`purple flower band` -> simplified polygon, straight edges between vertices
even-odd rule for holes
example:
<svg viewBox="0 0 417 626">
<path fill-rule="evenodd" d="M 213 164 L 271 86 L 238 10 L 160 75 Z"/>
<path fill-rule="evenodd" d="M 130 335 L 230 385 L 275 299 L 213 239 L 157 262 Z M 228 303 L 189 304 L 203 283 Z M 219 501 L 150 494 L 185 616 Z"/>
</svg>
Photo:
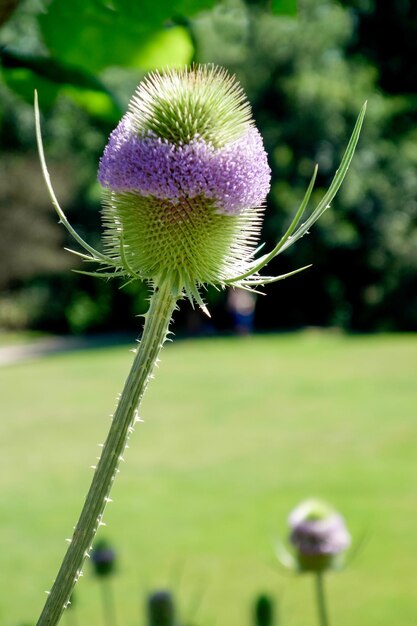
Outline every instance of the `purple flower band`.
<svg viewBox="0 0 417 626">
<path fill-rule="evenodd" d="M 292 529 L 290 537 L 291 542 L 301 554 L 308 555 L 336 555 L 342 552 L 348 548 L 350 544 L 350 536 L 346 528 L 343 518 L 337 514 L 333 514 L 327 518 L 319 520 L 308 520 L 296 521 L 290 522 Z"/>
<path fill-rule="evenodd" d="M 213 201 L 219 212 L 224 214 L 235 215 L 246 209 L 257 207 L 263 203 L 270 187 L 270 170 L 260 134 L 255 128 L 250 128 L 247 133 L 237 140 L 221 148 L 215 148 L 200 137 L 196 136 L 187 144 L 175 145 L 150 133 L 140 138 L 135 132 L 128 115 L 123 118 L 111 135 L 100 162 L 98 178 L 102 186 L 117 192 L 135 191 L 141 195 L 166 199 L 176 202 L 181 198 L 203 196 Z"/>
</svg>

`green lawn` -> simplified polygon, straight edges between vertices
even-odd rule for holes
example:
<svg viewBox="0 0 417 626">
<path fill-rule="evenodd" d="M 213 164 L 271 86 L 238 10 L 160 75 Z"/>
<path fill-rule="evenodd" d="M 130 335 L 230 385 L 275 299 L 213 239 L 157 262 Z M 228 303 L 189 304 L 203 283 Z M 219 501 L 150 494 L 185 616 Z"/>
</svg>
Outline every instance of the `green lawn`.
<svg viewBox="0 0 417 626">
<path fill-rule="evenodd" d="M 114 502 L 107 509 L 102 535 L 115 542 L 119 552 L 119 571 L 114 583 L 121 626 L 136 626 L 144 593 L 157 587 L 174 585 L 186 624 L 230 626 L 249 626 L 251 601 L 258 591 L 272 592 L 279 599 L 283 626 L 316 626 L 310 579 L 290 576 L 274 564 L 273 545 L 285 533 L 287 512 L 302 499 L 313 495 L 327 498 L 343 512 L 356 539 L 368 537 L 347 571 L 328 579 L 332 626 L 385 626 L 414 624 L 417 611 L 416 573 L 417 569 L 417 334 L 355 337 L 308 332 L 295 335 L 267 335 L 244 339 L 217 339 L 178 341 L 165 347 L 158 372 L 148 391 L 140 415 L 146 420 L 136 429 L 112 495 Z M 35 622 L 80 508 L 99 448 L 132 357 L 126 347 L 65 354 L 1 369 L 0 476 L 0 625 L 11 626 Z M 78 626 L 100 626 L 99 595 L 88 566 L 78 589 Z M 72 624 L 68 613 L 62 624 Z M 194 616 L 196 599 L 202 600 Z"/>
<path fill-rule="evenodd" d="M 10 346 L 24 344 L 32 342 L 41 339 L 48 338 L 48 334 L 36 331 L 20 331 L 16 332 L 8 331 L 4 331 L 0 329 L 0 348 Z"/>
</svg>

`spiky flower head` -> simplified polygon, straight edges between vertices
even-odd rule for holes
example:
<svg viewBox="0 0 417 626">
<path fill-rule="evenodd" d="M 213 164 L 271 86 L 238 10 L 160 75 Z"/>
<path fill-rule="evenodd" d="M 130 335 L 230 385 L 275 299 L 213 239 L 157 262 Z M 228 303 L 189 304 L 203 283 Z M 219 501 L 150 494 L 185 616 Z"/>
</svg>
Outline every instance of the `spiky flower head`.
<svg viewBox="0 0 417 626">
<path fill-rule="evenodd" d="M 157 282 L 168 278 L 177 288 L 195 296 L 199 286 L 206 283 L 221 284 L 246 269 L 258 237 L 263 204 L 270 185 L 270 171 L 261 137 L 253 124 L 249 105 L 239 84 L 223 69 L 204 65 L 182 70 L 150 74 L 139 86 L 129 105 L 128 111 L 111 135 L 100 162 L 98 178 L 105 190 L 103 216 L 107 254 L 139 277 Z"/>
<path fill-rule="evenodd" d="M 305 221 L 301 222 L 312 192 L 317 172 L 316 166 L 304 197 L 290 225 L 271 251 L 255 258 L 265 198 L 270 184 L 270 171 L 260 135 L 254 126 L 249 105 L 239 84 L 224 70 L 208 64 L 187 69 L 150 74 L 139 86 L 129 105 L 128 111 L 110 137 L 100 163 L 98 177 L 104 189 L 103 215 L 105 252 L 97 251 L 72 228 L 59 204 L 52 186 L 44 155 L 37 98 L 35 93 L 36 134 L 43 173 L 50 196 L 61 222 L 85 252 L 74 252 L 85 261 L 99 264 L 97 271 L 80 271 L 85 274 L 106 278 L 118 277 L 147 280 L 157 286 L 168 282 L 173 294 L 179 297 L 184 292 L 205 308 L 199 292 L 199 286 L 210 284 L 251 289 L 281 280 L 302 271 L 305 267 L 277 276 L 260 275 L 260 271 L 274 258 L 304 236 L 330 205 L 346 174 L 358 141 L 366 109 L 366 102 L 362 108 L 340 165 L 327 192 Z"/>
<path fill-rule="evenodd" d="M 295 549 L 299 567 L 303 571 L 321 571 L 332 568 L 337 560 L 350 545 L 351 539 L 342 516 L 326 503 L 319 500 L 308 500 L 303 502 L 294 509 L 289 516 L 290 536 L 290 541 Z"/>
</svg>

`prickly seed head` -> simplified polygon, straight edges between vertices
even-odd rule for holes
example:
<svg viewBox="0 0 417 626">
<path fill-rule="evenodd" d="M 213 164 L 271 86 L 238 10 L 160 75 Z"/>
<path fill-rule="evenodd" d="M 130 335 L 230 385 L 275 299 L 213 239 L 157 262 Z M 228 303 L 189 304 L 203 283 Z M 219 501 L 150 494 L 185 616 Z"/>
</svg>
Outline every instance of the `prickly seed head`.
<svg viewBox="0 0 417 626">
<path fill-rule="evenodd" d="M 128 111 L 111 136 L 100 163 L 98 178 L 105 190 L 103 217 L 107 253 L 130 273 L 151 280 L 169 279 L 179 290 L 185 288 L 189 295 L 195 295 L 200 284 L 222 284 L 230 278 L 245 271 L 258 238 L 263 204 L 270 185 L 270 171 L 261 138 L 251 119 L 250 108 L 238 83 L 223 70 L 212 66 L 197 66 L 191 69 L 151 74 L 138 88 L 130 103 Z"/>
</svg>

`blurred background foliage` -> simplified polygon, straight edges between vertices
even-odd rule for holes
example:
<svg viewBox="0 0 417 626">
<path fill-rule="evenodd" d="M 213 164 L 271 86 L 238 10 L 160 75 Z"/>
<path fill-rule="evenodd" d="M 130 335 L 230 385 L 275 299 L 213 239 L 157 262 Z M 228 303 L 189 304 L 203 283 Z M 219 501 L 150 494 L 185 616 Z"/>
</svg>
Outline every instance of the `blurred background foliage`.
<svg viewBox="0 0 417 626">
<path fill-rule="evenodd" d="M 42 181 L 35 147 L 33 113 L 33 89 L 38 89 L 42 111 L 46 151 L 56 191 L 73 225 L 95 246 L 100 240 L 100 192 L 96 179 L 97 164 L 109 134 L 119 120 L 137 83 L 148 70 L 194 62 L 211 62 L 225 66 L 237 75 L 247 92 L 268 152 L 273 176 L 262 240 L 271 245 L 286 227 L 303 194 L 316 161 L 320 169 L 314 197 L 318 200 L 333 176 L 362 102 L 369 100 L 368 115 L 355 159 L 341 192 L 309 236 L 283 256 L 272 270 L 282 273 L 312 262 L 313 268 L 288 281 L 268 287 L 268 299 L 258 298 L 255 321 L 257 329 L 289 329 L 307 325 L 334 326 L 356 331 L 417 329 L 417 112 L 416 77 L 417 4 L 409 0 L 344 0 L 268 0 L 167 0 L 134 2 L 127 0 L 2 0 L 0 7 L 0 138 L 1 142 L 0 215 L 0 327 L 14 329 L 28 328 L 77 333 L 137 329 L 136 316 L 146 308 L 147 286 L 111 284 L 68 271 L 79 266 L 76 258 L 61 249 L 70 243 L 57 223 Z M 231 326 L 224 292 L 207 293 L 215 330 Z M 190 330 L 208 330 L 203 319 L 186 304 L 180 311 L 178 323 Z"/>
</svg>

